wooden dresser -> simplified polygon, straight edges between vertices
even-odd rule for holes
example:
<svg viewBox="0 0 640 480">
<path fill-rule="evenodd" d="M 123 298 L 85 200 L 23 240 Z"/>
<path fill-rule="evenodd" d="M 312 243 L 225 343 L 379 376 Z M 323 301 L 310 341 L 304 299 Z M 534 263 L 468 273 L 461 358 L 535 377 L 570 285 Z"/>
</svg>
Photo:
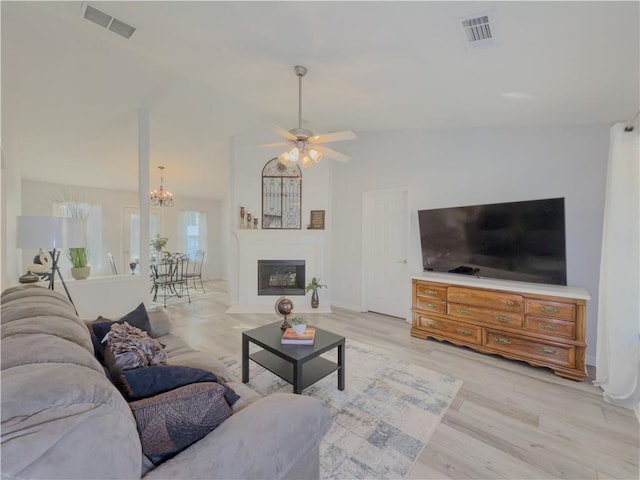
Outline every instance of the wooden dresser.
<svg viewBox="0 0 640 480">
<path fill-rule="evenodd" d="M 460 277 L 443 274 L 426 274 L 419 277 L 413 277 L 412 290 L 412 322 L 411 335 L 420 338 L 431 338 L 469 347 L 480 352 L 502 355 L 507 358 L 525 361 L 532 365 L 551 368 L 557 375 L 575 380 L 582 380 L 586 377 L 585 366 L 585 315 L 586 301 L 591 297 L 586 290 L 578 288 L 486 279 Z"/>
</svg>

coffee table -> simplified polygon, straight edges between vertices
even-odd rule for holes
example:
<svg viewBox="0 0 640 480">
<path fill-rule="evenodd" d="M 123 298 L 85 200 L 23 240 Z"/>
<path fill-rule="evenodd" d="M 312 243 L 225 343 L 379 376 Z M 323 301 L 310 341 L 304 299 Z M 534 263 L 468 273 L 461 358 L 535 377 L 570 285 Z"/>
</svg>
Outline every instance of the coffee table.
<svg viewBox="0 0 640 480">
<path fill-rule="evenodd" d="M 280 328 L 281 321 L 266 325 L 242 333 L 242 381 L 246 384 L 249 380 L 249 360 L 253 361 L 293 385 L 293 392 L 299 394 L 307 387 L 337 370 L 338 374 L 338 390 L 345 390 L 345 338 L 316 327 L 315 340 L 313 345 L 281 345 L 281 338 L 283 332 Z M 320 355 L 337 347 L 337 364 Z M 250 343 L 260 346 L 263 350 L 250 354 L 249 349 Z"/>
</svg>

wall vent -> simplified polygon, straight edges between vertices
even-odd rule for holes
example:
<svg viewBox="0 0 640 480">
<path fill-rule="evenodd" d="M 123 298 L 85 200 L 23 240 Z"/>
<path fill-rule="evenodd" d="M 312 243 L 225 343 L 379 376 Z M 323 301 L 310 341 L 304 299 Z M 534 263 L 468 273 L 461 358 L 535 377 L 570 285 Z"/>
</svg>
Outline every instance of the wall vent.
<svg viewBox="0 0 640 480">
<path fill-rule="evenodd" d="M 129 25 L 83 2 L 81 14 L 84 19 L 88 20 L 121 36 L 128 39 L 132 36 L 136 29 Z"/>
<path fill-rule="evenodd" d="M 493 44 L 495 39 L 495 27 L 491 13 L 492 12 L 486 12 L 488 13 L 477 14 L 458 19 L 459 28 L 464 32 L 465 39 L 468 46 L 483 46 Z"/>
</svg>

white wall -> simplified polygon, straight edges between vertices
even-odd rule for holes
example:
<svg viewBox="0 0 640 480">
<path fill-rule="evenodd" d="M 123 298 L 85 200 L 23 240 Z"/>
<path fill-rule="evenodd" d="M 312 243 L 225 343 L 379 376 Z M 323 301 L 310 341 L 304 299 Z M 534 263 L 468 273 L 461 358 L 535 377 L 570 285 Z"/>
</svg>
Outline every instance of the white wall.
<svg viewBox="0 0 640 480">
<path fill-rule="evenodd" d="M 421 273 L 421 259 L 417 214 L 420 209 L 558 197 L 565 197 L 568 285 L 586 287 L 593 296 L 587 307 L 587 362 L 595 364 L 597 298 L 604 195 L 609 137 L 609 125 L 579 127 L 450 129 L 422 131 L 382 132 L 358 132 L 358 139 L 345 148 L 354 159 L 346 164 L 335 163 L 333 171 L 333 274 L 330 280 L 333 287 L 333 304 L 354 308 L 361 305 L 362 200 L 363 192 L 396 187 L 408 187 L 410 191 L 410 237 L 409 262 L 411 273 Z"/>
<path fill-rule="evenodd" d="M 238 236 L 233 233 L 238 229 L 240 206 L 244 206 L 246 211 L 258 216 L 261 221 L 262 197 L 262 171 L 266 163 L 282 152 L 284 148 L 265 148 L 255 147 L 258 145 L 277 142 L 279 137 L 271 132 L 248 132 L 233 137 L 231 149 L 231 182 L 229 206 L 229 219 L 227 235 L 229 242 L 228 258 L 229 272 L 229 294 L 231 304 L 236 304 L 238 300 L 239 263 L 238 258 Z M 266 246 L 277 238 L 285 237 L 294 243 L 304 237 L 307 225 L 310 221 L 310 210 L 325 210 L 325 232 L 313 232 L 323 236 L 322 245 L 322 265 L 317 266 L 326 280 L 331 277 L 331 224 L 332 220 L 331 183 L 332 161 L 326 159 L 308 168 L 302 168 L 302 230 L 272 230 L 273 235 L 261 236 Z M 329 288 L 322 291 L 323 302 L 331 302 L 332 282 L 322 282 L 328 284 Z M 314 272 L 306 272 L 311 276 L 319 274 Z"/>
</svg>

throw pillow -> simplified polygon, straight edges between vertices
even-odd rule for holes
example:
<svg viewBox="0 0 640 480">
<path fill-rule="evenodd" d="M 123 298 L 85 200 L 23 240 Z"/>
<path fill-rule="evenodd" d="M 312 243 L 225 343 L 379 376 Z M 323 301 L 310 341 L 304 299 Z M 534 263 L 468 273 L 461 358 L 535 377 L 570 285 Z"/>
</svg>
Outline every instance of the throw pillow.
<svg viewBox="0 0 640 480">
<path fill-rule="evenodd" d="M 141 441 L 143 453 L 156 465 L 172 457 L 193 443 L 199 440 L 212 431 L 231 415 L 231 409 L 224 398 L 224 388 L 220 384 L 207 382 L 188 385 L 165 393 L 134 402 L 129 404 L 134 415 Z"/>
<path fill-rule="evenodd" d="M 122 323 L 126 322 L 130 325 L 149 333 L 151 329 L 149 318 L 144 303 L 140 303 L 136 308 L 115 322 L 109 319 L 99 316 L 97 320 L 90 325 L 90 329 L 92 341 L 96 358 L 102 363 L 104 363 L 104 354 L 105 344 L 101 342 L 110 330 L 113 323 Z"/>
<path fill-rule="evenodd" d="M 153 338 L 157 338 L 169 334 L 172 330 L 172 326 L 171 321 L 169 316 L 163 308 L 155 308 L 147 311 L 148 316 L 150 322 L 151 330 L 148 334 Z"/>
<path fill-rule="evenodd" d="M 222 382 L 211 372 L 193 367 L 166 365 L 159 365 L 122 371 L 116 375 L 112 375 L 114 382 L 128 401 L 138 400 L 163 393 L 189 384 L 204 382 L 215 382 L 221 384 L 224 389 L 224 396 L 231 407 L 240 397 L 234 390 Z"/>
<path fill-rule="evenodd" d="M 105 365 L 109 368 L 112 378 L 120 372 L 125 370 L 154 365 L 166 364 L 168 357 L 163 345 L 157 340 L 152 338 L 145 332 L 138 328 L 130 326 L 127 322 L 121 324 L 116 322 L 111 324 L 111 329 L 105 337 L 106 343 L 105 354 Z"/>
</svg>

